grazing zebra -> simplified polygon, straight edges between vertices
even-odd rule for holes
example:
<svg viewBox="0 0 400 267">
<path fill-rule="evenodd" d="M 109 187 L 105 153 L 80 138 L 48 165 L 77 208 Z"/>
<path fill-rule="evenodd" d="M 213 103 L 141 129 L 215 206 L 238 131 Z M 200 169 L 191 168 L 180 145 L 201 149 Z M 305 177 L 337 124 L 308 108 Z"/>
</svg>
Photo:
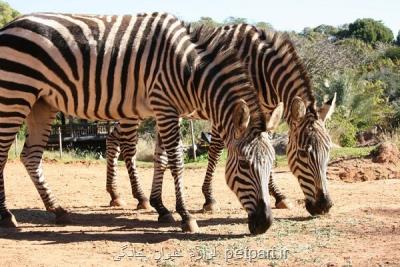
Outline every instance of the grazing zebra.
<svg viewBox="0 0 400 267">
<path fill-rule="evenodd" d="M 42 171 L 42 156 L 56 112 L 91 120 L 118 120 L 122 126 L 149 117 L 155 117 L 161 143 L 167 154 L 176 190 L 176 209 L 182 218 L 182 230 L 187 231 L 197 231 L 197 224 L 185 206 L 182 182 L 183 161 L 179 130 L 179 118 L 192 116 L 210 120 L 228 149 L 228 157 L 225 176 L 228 184 L 248 213 L 248 223 L 251 233 L 257 234 L 265 232 L 272 223 L 272 218 L 267 188 L 274 152 L 266 132 L 275 126 L 283 109 L 278 107 L 274 112 L 276 119 L 267 122 L 246 71 L 235 54 L 223 50 L 224 39 L 202 50 L 196 46 L 183 23 L 173 16 L 164 13 L 142 14 L 135 16 L 99 16 L 38 13 L 20 17 L 0 29 L 0 226 L 16 227 L 17 223 L 12 213 L 7 209 L 4 186 L 4 169 L 9 149 L 20 126 L 26 119 L 28 131 L 21 158 L 47 209 L 56 215 L 56 222 L 65 224 L 69 220 L 67 211 L 60 206 L 51 191 Z M 124 131 L 122 141 L 129 143 L 136 131 Z"/>
<path fill-rule="evenodd" d="M 117 163 L 121 150 L 120 145 L 121 133 L 120 124 L 117 124 L 111 133 L 107 137 L 106 145 L 107 163 L 107 174 L 106 189 L 111 197 L 110 206 L 125 206 L 126 204 L 118 191 L 117 184 Z M 132 194 L 138 200 L 137 209 L 149 209 L 151 205 L 148 199 L 143 192 L 139 180 L 136 168 L 135 155 L 136 155 L 137 133 L 135 133 L 131 141 L 130 145 L 125 145 L 122 155 L 130 178 Z M 207 197 L 206 202 L 203 206 L 203 212 L 215 210 L 215 201 L 212 197 L 211 184 L 212 177 L 218 161 L 224 146 L 218 135 L 212 132 L 211 144 L 209 146 L 208 156 L 209 160 L 209 165 L 207 169 L 206 178 L 203 185 L 203 192 Z M 271 174 L 268 186 L 270 195 L 275 198 L 275 204 L 276 208 L 282 209 L 290 207 L 290 203 L 286 201 L 286 197 L 275 184 L 274 178 Z M 168 164 L 167 156 L 163 150 L 155 150 L 154 160 L 157 165 L 157 169 L 156 176 L 160 178 L 153 180 L 161 182 L 162 177 L 164 172 L 167 168 Z M 132 130 L 136 129 L 137 125 L 124 124 L 124 127 L 131 128 Z M 160 183 L 157 187 L 156 184 L 152 188 L 162 188 Z M 172 216 L 168 219 L 173 220 Z"/>
<path fill-rule="evenodd" d="M 210 45 L 222 38 L 228 40 L 226 46 L 239 51 L 238 55 L 242 62 L 246 65 L 253 84 L 257 91 L 264 111 L 268 114 L 280 101 L 284 103 L 284 117 L 289 126 L 289 142 L 287 152 L 290 169 L 298 179 L 306 200 L 306 208 L 312 215 L 327 213 L 332 205 L 327 188 L 326 171 L 329 157 L 330 139 L 324 127 L 325 121 L 334 110 L 335 97 L 326 103 L 318 111 L 309 79 L 292 43 L 287 35 L 274 32 L 267 32 L 246 24 L 241 24 L 214 28 L 198 27 L 192 31 L 192 37 L 203 47 Z M 217 130 L 213 128 L 210 148 L 208 156 L 209 162 L 202 190 L 205 197 L 204 210 L 213 210 L 216 202 L 213 196 L 211 183 L 216 166 L 224 146 Z M 167 158 L 165 152 L 157 146 L 155 157 L 155 170 L 151 198 L 160 199 L 163 174 L 167 166 Z M 115 154 L 108 153 L 107 189 L 111 196 L 111 205 L 118 205 L 123 203 L 116 188 L 115 169 L 116 163 Z M 143 196 L 136 174 L 132 169 L 128 169 L 131 180 L 133 195 L 140 200 L 138 208 L 147 207 L 145 198 L 140 198 L 136 196 Z M 270 192 L 276 199 L 277 205 L 285 207 L 285 197 L 275 184 L 272 175 L 269 181 Z M 109 137 L 108 151 L 118 151 L 118 145 L 121 131 L 118 127 Z M 133 145 L 130 150 L 135 153 L 136 149 Z"/>
</svg>

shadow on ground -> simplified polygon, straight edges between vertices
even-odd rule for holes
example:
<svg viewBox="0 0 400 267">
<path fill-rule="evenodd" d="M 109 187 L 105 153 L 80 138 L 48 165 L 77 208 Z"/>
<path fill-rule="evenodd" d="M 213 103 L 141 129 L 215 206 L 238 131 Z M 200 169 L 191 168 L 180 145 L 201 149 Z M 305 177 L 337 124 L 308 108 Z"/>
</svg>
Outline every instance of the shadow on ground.
<svg viewBox="0 0 400 267">
<path fill-rule="evenodd" d="M 179 228 L 180 222 L 169 224 L 161 224 L 156 221 L 156 213 L 154 212 L 155 216 L 155 220 L 138 219 L 130 219 L 122 216 L 127 216 L 127 210 L 114 211 L 110 213 L 70 213 L 74 226 L 95 227 L 107 227 L 112 229 L 103 230 L 83 229 L 78 231 L 74 230 L 63 231 L 62 226 L 53 224 L 54 220 L 54 215 L 44 210 L 34 209 L 14 209 L 13 212 L 21 226 L 17 229 L 2 229 L 0 236 L 5 239 L 15 240 L 38 241 L 48 241 L 48 244 L 76 243 L 80 242 L 106 240 L 120 242 L 145 243 L 159 243 L 171 239 L 186 240 L 207 241 L 218 240 L 226 238 L 232 239 L 250 236 L 248 233 L 236 234 L 201 233 L 202 229 L 208 226 L 229 225 L 247 224 L 247 218 L 226 218 L 214 217 L 207 219 L 198 219 L 197 221 L 200 228 L 200 233 L 192 234 L 186 233 L 182 233 Z M 276 218 L 277 221 L 286 220 L 302 221 L 312 219 L 312 217 L 290 217 L 288 218 Z M 97 212 L 101 209 L 91 210 L 91 212 Z M 23 226 L 23 224 L 31 224 L 28 226 Z"/>
</svg>

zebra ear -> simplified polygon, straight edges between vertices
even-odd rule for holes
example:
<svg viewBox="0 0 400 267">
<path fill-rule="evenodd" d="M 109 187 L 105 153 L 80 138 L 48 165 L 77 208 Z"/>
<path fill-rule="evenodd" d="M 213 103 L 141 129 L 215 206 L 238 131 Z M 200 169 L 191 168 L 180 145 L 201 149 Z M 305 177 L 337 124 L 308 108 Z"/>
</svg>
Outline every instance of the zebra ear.
<svg viewBox="0 0 400 267">
<path fill-rule="evenodd" d="M 336 91 L 331 99 L 324 103 L 324 105 L 318 110 L 319 118 L 324 122 L 329 119 L 334 111 L 335 107 L 336 99 Z"/>
<path fill-rule="evenodd" d="M 273 111 L 266 126 L 267 131 L 273 132 L 278 126 L 282 118 L 283 112 L 284 111 L 283 107 L 283 103 L 281 101 Z"/>
<path fill-rule="evenodd" d="M 291 107 L 291 116 L 294 121 L 298 121 L 302 120 L 306 113 L 306 109 L 305 104 L 302 98 L 301 98 L 297 96 L 292 100 Z"/>
<path fill-rule="evenodd" d="M 249 124 L 250 120 L 250 110 L 245 101 L 241 99 L 239 103 L 237 103 L 234 109 L 233 120 L 234 125 L 235 129 L 235 138 L 237 139 L 241 137 L 247 128 Z"/>
</svg>

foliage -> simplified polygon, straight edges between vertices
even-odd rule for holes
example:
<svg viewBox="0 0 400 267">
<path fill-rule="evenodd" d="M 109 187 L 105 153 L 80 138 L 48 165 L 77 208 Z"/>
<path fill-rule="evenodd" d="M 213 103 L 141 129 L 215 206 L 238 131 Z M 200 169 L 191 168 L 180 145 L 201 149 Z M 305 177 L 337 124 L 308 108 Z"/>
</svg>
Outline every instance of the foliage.
<svg viewBox="0 0 400 267">
<path fill-rule="evenodd" d="M 11 7 L 9 4 L 1 0 L 0 1 L 0 28 L 4 26 L 7 23 L 20 15 L 20 13 L 12 8 Z"/>
<path fill-rule="evenodd" d="M 399 47 L 400 45 L 400 30 L 399 30 L 396 40 L 396 43 Z"/>
<path fill-rule="evenodd" d="M 231 16 L 226 19 L 225 19 L 223 24 L 228 25 L 237 24 L 248 23 L 247 19 L 246 18 L 236 17 Z"/>
<path fill-rule="evenodd" d="M 387 118 L 393 116 L 393 110 L 385 93 L 386 83 L 380 80 L 371 79 L 367 80 L 354 73 L 348 73 L 336 77 L 332 82 L 331 89 L 337 93 L 337 107 L 331 122 L 328 123 L 328 127 L 331 131 L 332 138 L 342 146 L 351 146 L 355 145 L 355 137 L 357 132 L 371 128 L 377 125 L 387 125 Z"/>
<path fill-rule="evenodd" d="M 258 28 L 264 30 L 274 30 L 273 26 L 270 23 L 266 22 L 258 22 L 254 25 Z"/>
<path fill-rule="evenodd" d="M 354 39 L 338 40 L 340 41 L 331 40 L 325 36 L 321 35 L 312 39 L 311 39 L 302 35 L 291 34 L 291 37 L 295 44 L 299 55 L 302 59 L 308 73 L 312 78 L 313 86 L 316 92 L 317 99 L 321 102 L 326 94 L 331 95 L 334 90 L 329 90 L 329 84 L 333 76 L 337 76 L 348 71 L 349 70 L 357 68 L 362 65 L 374 60 L 377 56 L 373 52 L 373 48 L 367 45 L 362 41 Z"/>
<path fill-rule="evenodd" d="M 394 37 L 392 31 L 381 22 L 370 18 L 365 18 L 363 19 L 358 19 L 352 23 L 348 24 L 348 29 L 344 29 L 337 32 L 337 37 L 342 38 L 354 38 L 362 40 L 367 43 L 373 44 L 377 42 L 383 42 L 385 43 L 392 42 Z"/>
<path fill-rule="evenodd" d="M 198 26 L 202 25 L 210 27 L 217 27 L 221 24 L 215 21 L 210 17 L 201 17 L 198 21 L 192 22 L 193 27 L 194 26 Z"/>
<path fill-rule="evenodd" d="M 340 148 L 333 148 L 331 151 L 330 156 L 331 160 L 333 160 L 337 158 L 350 157 L 360 157 L 360 158 L 368 156 L 374 148 L 375 147 L 356 147 L 358 148 L 352 147 L 344 147 Z"/>
<path fill-rule="evenodd" d="M 335 35 L 340 30 L 337 27 L 329 25 L 323 24 L 321 24 L 313 29 L 314 32 L 316 32 L 327 35 Z"/>
<path fill-rule="evenodd" d="M 155 137 L 156 133 L 156 123 L 154 119 L 150 118 L 143 121 L 142 122 L 139 127 L 138 130 L 139 135 L 149 135 L 153 137 Z"/>
<path fill-rule="evenodd" d="M 353 124 L 350 123 L 345 114 L 345 109 L 343 106 L 339 106 L 333 115 L 331 120 L 327 122 L 327 127 L 330 131 L 330 134 L 333 142 L 341 146 L 346 147 L 353 147 L 356 143 L 356 129 Z"/>
<path fill-rule="evenodd" d="M 391 59 L 392 60 L 400 60 L 400 47 L 390 47 L 392 48 L 388 48 L 385 52 L 385 55 L 386 57 Z"/>
</svg>

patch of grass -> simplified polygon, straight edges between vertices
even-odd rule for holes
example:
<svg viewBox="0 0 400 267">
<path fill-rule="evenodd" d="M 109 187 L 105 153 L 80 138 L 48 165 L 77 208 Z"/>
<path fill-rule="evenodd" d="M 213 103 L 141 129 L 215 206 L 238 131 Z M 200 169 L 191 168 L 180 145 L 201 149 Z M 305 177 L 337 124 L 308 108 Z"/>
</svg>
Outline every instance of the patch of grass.
<svg viewBox="0 0 400 267">
<path fill-rule="evenodd" d="M 332 160 L 343 157 L 363 157 L 368 156 L 371 151 L 376 147 L 372 146 L 370 147 L 351 147 L 333 148 L 331 151 L 330 155 L 330 159 Z"/>
<path fill-rule="evenodd" d="M 200 168 L 207 167 L 208 163 L 208 155 L 207 153 L 197 157 L 196 161 L 192 160 L 194 159 L 189 159 L 185 157 L 185 168 Z M 228 150 L 224 149 L 218 162 L 218 166 L 224 166 L 227 158 L 227 151 Z"/>
<path fill-rule="evenodd" d="M 63 151 L 62 157 L 60 159 L 60 155 L 59 151 L 55 150 L 53 151 L 45 150 L 43 155 L 43 159 L 45 160 L 52 161 L 65 162 L 63 163 L 70 162 L 84 161 L 87 162 L 95 162 L 100 163 L 105 162 L 105 158 L 104 160 L 99 153 L 89 151 L 81 150 L 71 150 Z"/>
<path fill-rule="evenodd" d="M 285 155 L 276 155 L 276 166 L 279 167 L 287 166 L 288 164 L 287 160 L 287 156 Z"/>
<path fill-rule="evenodd" d="M 61 159 L 58 150 L 49 151 L 51 150 L 46 150 L 43 157 L 45 160 L 49 160 L 61 162 L 70 162 L 83 161 L 100 163 L 104 163 L 107 161 L 101 157 L 99 153 L 85 150 L 72 149 L 74 150 L 67 150 L 63 151 L 63 155 Z M 143 168 L 153 168 L 153 162 L 152 162 L 154 150 L 154 142 L 151 140 L 139 139 L 137 150 L 137 166 Z M 343 157 L 365 157 L 376 147 L 344 147 L 342 148 L 332 148 L 330 154 L 330 159 L 333 160 Z M 185 157 L 185 168 L 191 169 L 206 168 L 208 164 L 208 153 L 198 156 L 196 161 Z M 18 159 L 23 147 L 24 142 L 24 138 L 18 138 L 16 147 L 14 142 L 9 151 L 9 159 Z M 276 155 L 276 159 L 277 167 L 283 167 L 287 166 L 287 159 L 286 155 Z M 224 166 L 227 158 L 227 151 L 225 148 L 218 163 L 218 166 Z M 119 161 L 119 165 L 123 166 L 126 164 L 122 161 Z M 397 142 L 400 138 L 396 138 Z"/>
</svg>

